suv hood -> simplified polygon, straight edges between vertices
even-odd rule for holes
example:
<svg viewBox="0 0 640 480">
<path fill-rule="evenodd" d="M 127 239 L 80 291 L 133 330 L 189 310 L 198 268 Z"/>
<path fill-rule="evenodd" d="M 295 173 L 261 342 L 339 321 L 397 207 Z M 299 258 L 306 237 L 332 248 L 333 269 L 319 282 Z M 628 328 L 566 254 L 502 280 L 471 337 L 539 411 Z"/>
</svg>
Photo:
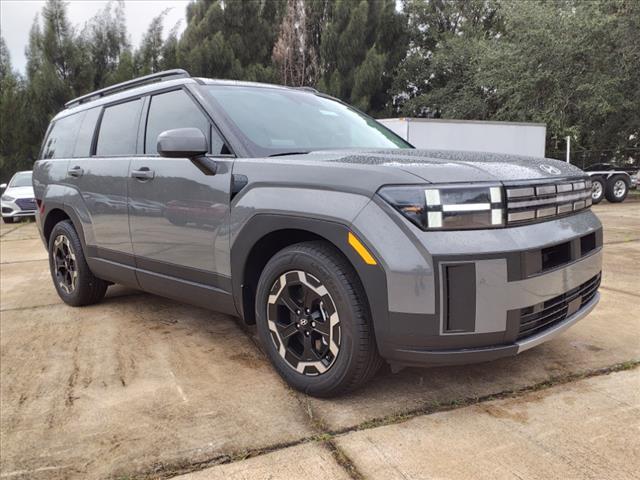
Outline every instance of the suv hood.
<svg viewBox="0 0 640 480">
<path fill-rule="evenodd" d="M 334 151 L 317 151 L 310 154 L 320 160 L 356 165 L 396 168 L 414 175 L 427 182 L 436 183 L 479 181 L 502 181 L 584 176 L 584 172 L 576 167 L 561 161 L 552 159 L 506 154 L 460 151 L 429 150 L 419 149 L 388 149 L 390 150 Z"/>
<path fill-rule="evenodd" d="M 13 197 L 17 199 L 28 198 L 34 198 L 34 191 L 32 186 L 25 186 L 23 187 L 10 187 L 6 189 L 2 192 L 3 195 L 7 195 Z"/>
</svg>

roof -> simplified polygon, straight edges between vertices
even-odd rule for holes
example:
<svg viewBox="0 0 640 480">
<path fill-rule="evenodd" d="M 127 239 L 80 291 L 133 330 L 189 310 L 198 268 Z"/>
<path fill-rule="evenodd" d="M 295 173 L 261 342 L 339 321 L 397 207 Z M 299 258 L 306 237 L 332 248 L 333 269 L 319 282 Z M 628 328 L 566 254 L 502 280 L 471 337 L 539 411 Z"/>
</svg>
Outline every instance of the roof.
<svg viewBox="0 0 640 480">
<path fill-rule="evenodd" d="M 116 101 L 144 95 L 157 89 L 186 84 L 244 86 L 253 87 L 300 90 L 318 93 L 315 89 L 308 87 L 294 87 L 263 83 L 234 80 L 199 78 L 191 77 L 187 71 L 180 69 L 174 69 L 160 72 L 130 80 L 95 91 L 76 98 L 66 103 L 65 109 L 57 114 L 54 119 L 62 118 L 80 111 Z"/>
</svg>

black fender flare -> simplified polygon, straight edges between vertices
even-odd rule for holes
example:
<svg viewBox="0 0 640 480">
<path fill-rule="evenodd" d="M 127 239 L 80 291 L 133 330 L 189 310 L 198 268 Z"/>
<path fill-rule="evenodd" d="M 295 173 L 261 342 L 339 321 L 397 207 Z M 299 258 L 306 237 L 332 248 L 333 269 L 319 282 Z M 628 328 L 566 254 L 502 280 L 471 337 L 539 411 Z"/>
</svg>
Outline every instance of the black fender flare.
<svg viewBox="0 0 640 480">
<path fill-rule="evenodd" d="M 42 233 L 43 241 L 47 242 L 44 236 L 45 231 L 44 231 L 47 220 L 53 210 L 61 210 L 68 216 L 77 232 L 81 242 L 83 249 L 86 253 L 86 242 L 83 227 L 79 217 L 73 209 L 61 203 L 55 202 L 46 202 L 45 209 L 41 216 L 42 218 Z"/>
<path fill-rule="evenodd" d="M 237 310 L 244 318 L 244 304 L 243 300 L 245 285 L 245 272 L 247 259 L 254 246 L 267 235 L 282 230 L 297 230 L 307 232 L 319 237 L 333 244 L 349 261 L 354 268 L 363 285 L 370 308 L 376 339 L 380 338 L 380 328 L 388 323 L 388 308 L 386 275 L 380 261 L 380 257 L 367 243 L 366 239 L 361 236 L 351 227 L 345 224 L 330 220 L 309 218 L 283 214 L 276 214 L 258 213 L 247 221 L 237 235 L 236 239 L 231 247 L 231 267 L 232 289 Z M 348 243 L 348 233 L 353 232 L 378 261 L 376 265 L 368 265 Z"/>
</svg>

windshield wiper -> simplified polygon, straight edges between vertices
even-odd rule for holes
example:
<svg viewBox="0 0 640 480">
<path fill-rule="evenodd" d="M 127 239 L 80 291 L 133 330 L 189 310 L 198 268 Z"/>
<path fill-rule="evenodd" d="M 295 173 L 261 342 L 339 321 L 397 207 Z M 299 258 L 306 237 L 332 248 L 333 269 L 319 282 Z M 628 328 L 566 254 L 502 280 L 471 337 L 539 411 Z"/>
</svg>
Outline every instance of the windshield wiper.
<svg viewBox="0 0 640 480">
<path fill-rule="evenodd" d="M 293 151 L 291 152 L 282 152 L 269 155 L 269 157 L 273 157 L 291 155 L 302 155 L 310 153 L 309 151 Z"/>
</svg>

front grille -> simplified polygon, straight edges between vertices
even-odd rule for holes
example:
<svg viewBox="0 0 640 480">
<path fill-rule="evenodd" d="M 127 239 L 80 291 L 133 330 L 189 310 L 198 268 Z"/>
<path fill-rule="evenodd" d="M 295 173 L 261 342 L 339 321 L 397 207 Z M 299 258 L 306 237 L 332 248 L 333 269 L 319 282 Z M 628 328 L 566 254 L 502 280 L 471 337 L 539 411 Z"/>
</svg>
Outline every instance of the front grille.
<svg viewBox="0 0 640 480">
<path fill-rule="evenodd" d="M 27 198 L 23 199 L 18 199 L 14 202 L 21 208 L 19 209 L 27 211 L 32 211 L 36 210 L 36 203 L 34 198 Z"/>
<path fill-rule="evenodd" d="M 591 180 L 584 178 L 578 179 L 566 179 L 553 182 L 537 183 L 522 183 L 506 185 L 507 217 L 507 224 L 512 225 L 542 221 L 579 211 L 590 207 L 592 202 L 591 195 Z"/>
<path fill-rule="evenodd" d="M 540 304 L 520 309 L 520 325 L 517 340 L 523 339 L 555 325 L 565 320 L 568 316 L 573 314 L 581 309 L 594 298 L 600 285 L 601 277 L 600 273 L 578 287 L 565 293 Z"/>
</svg>

